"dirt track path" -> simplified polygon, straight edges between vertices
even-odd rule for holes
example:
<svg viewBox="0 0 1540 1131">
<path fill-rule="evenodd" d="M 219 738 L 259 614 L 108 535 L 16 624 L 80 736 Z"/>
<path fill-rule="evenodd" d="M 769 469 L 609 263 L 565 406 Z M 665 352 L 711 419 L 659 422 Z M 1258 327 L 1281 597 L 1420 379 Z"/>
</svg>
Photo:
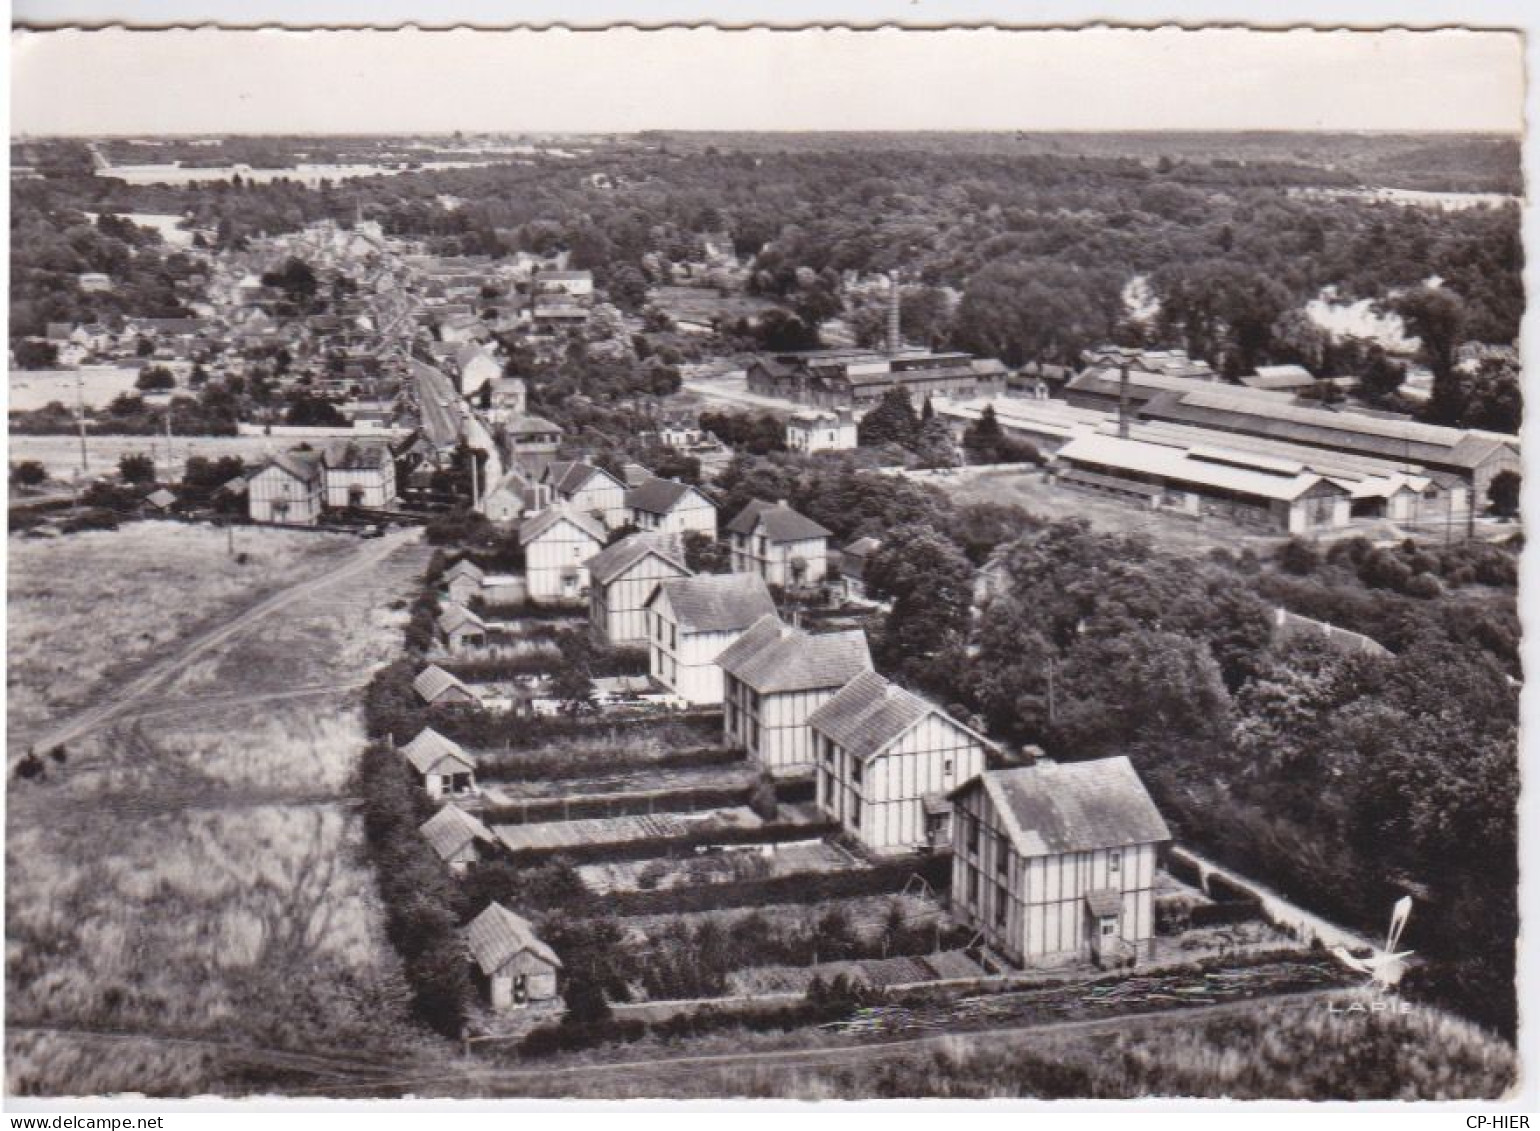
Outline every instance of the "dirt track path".
<svg viewBox="0 0 1540 1131">
<path fill-rule="evenodd" d="M 42 732 L 12 737 L 12 751 L 19 751 L 28 746 L 41 750 L 68 743 L 107 725 L 124 714 L 138 709 L 147 696 L 200 658 L 273 613 L 376 568 L 395 551 L 417 539 L 421 532 L 412 527 L 360 545 L 345 559 L 323 572 L 276 592 L 220 624 L 182 642 L 172 654 L 106 694 L 91 705 Z"/>
</svg>

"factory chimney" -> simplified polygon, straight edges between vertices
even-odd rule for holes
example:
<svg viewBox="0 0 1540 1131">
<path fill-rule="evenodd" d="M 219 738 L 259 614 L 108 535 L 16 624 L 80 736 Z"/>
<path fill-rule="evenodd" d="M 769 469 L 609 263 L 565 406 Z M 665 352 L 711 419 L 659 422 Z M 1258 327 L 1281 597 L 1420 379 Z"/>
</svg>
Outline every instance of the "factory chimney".
<svg viewBox="0 0 1540 1131">
<path fill-rule="evenodd" d="M 1128 365 L 1125 361 L 1120 365 L 1118 411 L 1118 436 L 1122 439 L 1129 439 L 1129 370 Z"/>
<path fill-rule="evenodd" d="M 897 271 L 889 273 L 889 302 L 887 315 L 886 350 L 889 356 L 896 356 L 900 351 L 902 346 L 900 312 L 900 295 Z"/>
</svg>

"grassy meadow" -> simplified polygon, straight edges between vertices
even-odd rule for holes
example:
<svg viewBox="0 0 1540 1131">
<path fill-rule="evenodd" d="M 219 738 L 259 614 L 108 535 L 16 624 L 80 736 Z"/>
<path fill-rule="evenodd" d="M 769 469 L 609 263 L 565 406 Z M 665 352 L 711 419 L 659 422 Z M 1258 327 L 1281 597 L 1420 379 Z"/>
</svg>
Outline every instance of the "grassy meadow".
<svg viewBox="0 0 1540 1131">
<path fill-rule="evenodd" d="M 296 601 L 232 637 L 141 703 L 142 711 L 72 743 L 63 764 L 46 758 L 43 778 L 9 782 L 7 845 L 7 1024 L 7 1086 L 12 1093 L 74 1094 L 125 1089 L 167 1095 L 284 1085 L 196 1040 L 258 1049 L 391 1057 L 422 1039 L 406 1024 L 406 986 L 382 931 L 375 882 L 361 851 L 361 829 L 346 792 L 354 760 L 364 747 L 357 686 L 391 653 L 397 604 L 426 563 L 426 549 L 407 544 L 370 571 Z M 140 604 L 188 605 L 183 632 L 253 601 L 264 590 L 315 572 L 330 553 L 330 538 L 242 530 L 247 566 L 227 565 L 222 544 L 211 548 L 198 528 L 140 526 L 18 546 L 21 569 L 13 579 L 13 624 L 24 615 L 33 627 L 12 677 L 44 682 L 35 658 L 49 646 L 36 616 L 86 635 L 92 618 L 128 622 L 105 629 L 133 650 L 135 626 L 150 621 Z M 73 682 L 87 694 L 111 692 L 122 655 Z M 86 584 L 92 570 L 122 579 L 113 595 Z M 136 1039 L 101 1056 L 104 1032 Z M 177 642 L 166 628 L 156 646 Z"/>
<path fill-rule="evenodd" d="M 348 536 L 245 528 L 236 534 L 236 557 L 228 554 L 226 531 L 161 520 L 127 524 L 118 530 L 83 532 L 51 539 L 9 538 L 7 703 L 13 744 L 61 713 L 86 704 L 92 694 L 185 637 L 260 600 L 268 594 L 318 572 L 358 545 Z"/>
</svg>

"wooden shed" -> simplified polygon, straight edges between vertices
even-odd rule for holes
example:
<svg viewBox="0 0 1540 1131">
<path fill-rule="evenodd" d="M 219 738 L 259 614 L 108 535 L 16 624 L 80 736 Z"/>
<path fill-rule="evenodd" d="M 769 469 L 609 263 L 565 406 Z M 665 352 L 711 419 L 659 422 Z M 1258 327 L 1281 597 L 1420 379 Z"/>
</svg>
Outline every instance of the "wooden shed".
<svg viewBox="0 0 1540 1131">
<path fill-rule="evenodd" d="M 504 1011 L 556 998 L 558 990 L 558 975 L 563 965 L 554 951 L 536 936 L 528 920 L 493 901 L 467 926 L 466 939 L 475 972 L 493 1010 Z"/>
</svg>

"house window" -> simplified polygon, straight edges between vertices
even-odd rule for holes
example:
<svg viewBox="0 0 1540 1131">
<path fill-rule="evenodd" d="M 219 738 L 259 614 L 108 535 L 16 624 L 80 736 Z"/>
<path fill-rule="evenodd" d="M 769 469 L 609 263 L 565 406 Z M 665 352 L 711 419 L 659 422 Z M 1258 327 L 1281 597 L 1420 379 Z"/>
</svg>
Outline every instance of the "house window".
<svg viewBox="0 0 1540 1131">
<path fill-rule="evenodd" d="M 1101 920 L 1100 925 L 1100 932 L 1102 937 L 1107 938 L 1113 937 L 1116 933 L 1117 927 L 1115 917 L 1106 917 Z"/>
<path fill-rule="evenodd" d="M 948 777 L 952 775 L 953 771 L 953 761 L 950 757 L 944 760 L 943 770 L 943 774 Z"/>
<path fill-rule="evenodd" d="M 979 850 L 979 822 L 977 818 L 970 814 L 964 817 L 967 841 L 967 850 L 973 854 L 977 854 Z"/>
<path fill-rule="evenodd" d="M 969 868 L 967 871 L 967 886 L 968 902 L 972 905 L 977 905 L 979 898 L 979 874 L 976 869 Z"/>
<path fill-rule="evenodd" d="M 1009 869 L 1010 850 L 1009 841 L 1003 836 L 997 837 L 996 858 L 997 874 L 1006 875 Z"/>
<path fill-rule="evenodd" d="M 997 926 L 1003 926 L 1007 923 L 1008 904 L 1004 888 L 995 890 L 995 922 Z"/>
<path fill-rule="evenodd" d="M 1108 858 L 1108 869 L 1110 874 L 1117 874 L 1120 870 L 1121 855 L 1120 851 L 1110 851 Z"/>
<path fill-rule="evenodd" d="M 861 784 L 863 779 L 863 765 L 859 760 L 855 760 L 852 765 L 851 772 L 851 779 L 854 784 Z"/>
<path fill-rule="evenodd" d="M 861 828 L 861 805 L 858 803 L 853 803 L 850 811 L 852 827 L 856 828 Z"/>
</svg>

